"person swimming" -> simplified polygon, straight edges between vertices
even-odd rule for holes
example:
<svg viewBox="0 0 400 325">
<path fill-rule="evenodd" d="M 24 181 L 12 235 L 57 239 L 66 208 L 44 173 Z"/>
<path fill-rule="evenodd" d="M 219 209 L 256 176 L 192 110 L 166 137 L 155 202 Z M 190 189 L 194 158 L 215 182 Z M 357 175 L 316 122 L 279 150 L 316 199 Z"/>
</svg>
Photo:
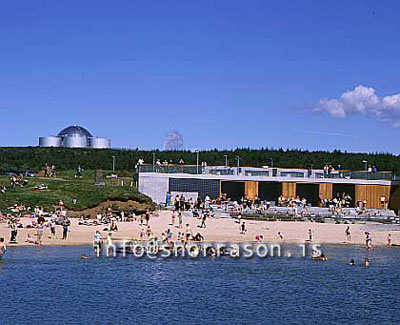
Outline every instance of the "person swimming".
<svg viewBox="0 0 400 325">
<path fill-rule="evenodd" d="M 365 258 L 365 266 L 368 267 L 370 266 L 370 262 L 368 258 Z"/>
<path fill-rule="evenodd" d="M 81 257 L 81 259 L 86 259 L 84 260 L 88 259 L 92 259 L 93 258 L 86 256 L 88 255 L 82 254 Z"/>
</svg>

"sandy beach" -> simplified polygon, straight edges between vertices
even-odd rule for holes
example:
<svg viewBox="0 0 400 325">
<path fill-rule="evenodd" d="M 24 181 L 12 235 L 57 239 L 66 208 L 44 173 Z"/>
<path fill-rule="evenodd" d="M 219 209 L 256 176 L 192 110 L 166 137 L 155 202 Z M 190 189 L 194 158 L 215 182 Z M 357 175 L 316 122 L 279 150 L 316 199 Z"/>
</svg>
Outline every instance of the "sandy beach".
<svg viewBox="0 0 400 325">
<path fill-rule="evenodd" d="M 207 220 L 207 228 L 199 228 L 200 221 L 192 217 L 183 217 L 183 231 L 188 223 L 194 235 L 199 231 L 204 237 L 206 241 L 229 242 L 254 241 L 257 234 L 263 234 L 265 242 L 288 243 L 303 243 L 308 237 L 308 229 L 312 230 L 313 238 L 312 242 L 316 244 L 348 244 L 365 245 L 365 230 L 371 233 L 373 245 L 387 245 L 387 236 L 390 232 L 393 244 L 400 244 L 400 225 L 384 225 L 375 223 L 343 224 L 328 224 L 309 222 L 274 222 L 246 220 L 247 230 L 246 234 L 240 234 L 239 225 L 233 218 L 211 218 Z M 78 219 L 71 219 L 71 225 L 67 240 L 61 240 L 62 234 L 62 227 L 57 225 L 57 239 L 50 239 L 50 229 L 45 226 L 43 241 L 43 245 L 75 245 L 92 244 L 95 231 L 99 229 L 104 239 L 108 232 L 103 230 L 108 226 L 90 226 L 78 225 Z M 150 224 L 152 232 L 160 238 L 162 233 L 171 228 L 175 240 L 179 230 L 177 226 L 171 226 L 171 211 L 162 211 L 159 215 L 151 217 Z M 141 226 L 136 222 L 118 222 L 118 231 L 111 234 L 114 239 L 126 239 L 139 238 Z M 18 245 L 35 245 L 25 242 L 28 233 L 36 240 L 36 229 L 18 228 Z M 8 243 L 10 236 L 10 230 L 5 222 L 0 227 L 0 234 Z M 346 241 L 345 230 L 349 225 L 352 238 L 351 242 Z M 21 222 L 24 226 L 31 223 L 31 219 L 22 217 Z M 278 239 L 278 231 L 284 236 L 284 240 Z"/>
</svg>

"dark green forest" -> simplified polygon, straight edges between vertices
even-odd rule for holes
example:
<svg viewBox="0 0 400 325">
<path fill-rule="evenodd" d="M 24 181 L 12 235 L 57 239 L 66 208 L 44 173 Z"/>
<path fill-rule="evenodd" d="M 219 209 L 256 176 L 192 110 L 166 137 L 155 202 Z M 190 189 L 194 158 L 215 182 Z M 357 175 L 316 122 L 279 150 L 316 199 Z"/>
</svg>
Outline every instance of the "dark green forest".
<svg viewBox="0 0 400 325">
<path fill-rule="evenodd" d="M 111 149 L 81 149 L 59 148 L 19 147 L 0 147 L 0 170 L 21 169 L 41 170 L 45 164 L 55 165 L 58 170 L 76 169 L 78 165 L 85 169 L 103 169 L 110 170 L 112 166 L 112 156 L 115 156 L 116 170 L 133 171 L 138 159 L 144 159 L 145 163 L 152 164 L 154 154 L 155 158 L 162 161 L 167 160 L 177 164 L 182 157 L 186 165 L 196 165 L 196 153 L 189 151 L 154 151 Z M 236 166 L 237 162 L 236 157 L 240 155 L 240 166 L 263 166 L 267 165 L 277 167 L 316 168 L 322 168 L 326 164 L 331 164 L 336 170 L 340 164 L 340 169 L 351 170 L 362 170 L 366 167 L 362 160 L 367 160 L 371 166 L 375 165 L 379 171 L 392 171 L 400 175 L 400 157 L 389 153 L 349 153 L 336 150 L 332 152 L 285 149 L 256 149 L 243 148 L 232 150 L 208 150 L 199 152 L 199 162 L 205 161 L 209 165 L 225 165 L 225 154 L 230 166 Z"/>
</svg>

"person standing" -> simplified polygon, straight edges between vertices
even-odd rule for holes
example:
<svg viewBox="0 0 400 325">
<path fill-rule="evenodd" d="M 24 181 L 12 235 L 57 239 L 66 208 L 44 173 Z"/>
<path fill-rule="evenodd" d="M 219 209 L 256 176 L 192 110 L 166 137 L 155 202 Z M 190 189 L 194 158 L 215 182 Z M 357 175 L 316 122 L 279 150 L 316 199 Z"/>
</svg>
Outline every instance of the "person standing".
<svg viewBox="0 0 400 325">
<path fill-rule="evenodd" d="M 240 226 L 240 231 L 241 229 L 240 234 L 245 234 L 247 231 L 245 222 L 243 221 L 241 225 Z"/>
<path fill-rule="evenodd" d="M 42 240 L 44 232 L 43 222 L 42 222 L 38 224 L 37 229 L 37 241 L 38 245 L 41 245 L 42 244 Z"/>
<path fill-rule="evenodd" d="M 351 235 L 350 228 L 348 225 L 345 231 L 346 240 L 349 242 L 351 242 Z"/>
<path fill-rule="evenodd" d="M 150 211 L 147 209 L 145 216 L 146 224 L 146 226 L 149 226 L 150 215 Z"/>
<path fill-rule="evenodd" d="M 372 241 L 371 234 L 369 232 L 365 232 L 366 240 L 366 248 L 367 250 L 371 250 L 372 248 Z"/>
<path fill-rule="evenodd" d="M 50 222 L 50 234 L 51 232 L 50 238 L 52 239 L 56 239 L 56 224 L 53 218 Z"/>
<path fill-rule="evenodd" d="M 64 221 L 63 226 L 63 235 L 62 239 L 65 240 L 66 240 L 68 236 L 69 226 L 69 225 L 67 221 Z"/>
<path fill-rule="evenodd" d="M 200 228 L 206 228 L 206 225 L 207 213 L 203 213 L 201 221 Z"/>
<path fill-rule="evenodd" d="M 310 229 L 308 229 L 308 241 L 312 241 L 312 230 Z"/>
<path fill-rule="evenodd" d="M 178 215 L 179 229 L 182 229 L 183 219 L 182 213 L 180 211 Z"/>
<path fill-rule="evenodd" d="M 186 241 L 190 241 L 189 240 L 192 236 L 192 234 L 193 236 L 192 231 L 189 224 L 186 224 L 186 228 L 185 235 Z"/>
<path fill-rule="evenodd" d="M 174 227 L 175 225 L 175 220 L 176 214 L 175 216 L 175 211 L 172 212 L 171 221 L 171 226 Z"/>
<path fill-rule="evenodd" d="M 4 242 L 4 238 L 2 238 L 4 237 L 0 238 L 0 260 L 1 260 L 7 249 L 7 248 Z"/>
<path fill-rule="evenodd" d="M 390 232 L 387 236 L 387 245 L 390 246 L 392 245 L 392 240 Z"/>
<path fill-rule="evenodd" d="M 97 256 L 99 256 L 99 255 L 101 251 L 102 242 L 102 238 L 100 232 L 101 231 L 96 231 L 94 237 L 94 249 Z"/>
<path fill-rule="evenodd" d="M 11 230 L 10 239 L 10 243 L 17 243 L 17 235 L 18 231 L 17 230 L 17 224 L 16 220 L 13 220 L 11 224 Z"/>
</svg>

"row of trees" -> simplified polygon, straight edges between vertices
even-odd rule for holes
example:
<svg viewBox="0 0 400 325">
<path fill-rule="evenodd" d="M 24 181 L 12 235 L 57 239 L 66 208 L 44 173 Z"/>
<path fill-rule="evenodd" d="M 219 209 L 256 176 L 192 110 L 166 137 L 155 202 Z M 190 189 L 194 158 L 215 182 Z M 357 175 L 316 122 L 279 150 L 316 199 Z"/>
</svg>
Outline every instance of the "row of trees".
<svg viewBox="0 0 400 325">
<path fill-rule="evenodd" d="M 111 169 L 113 164 L 113 155 L 115 160 L 115 166 L 117 170 L 133 171 L 138 160 L 142 159 L 148 164 L 152 164 L 154 158 L 162 162 L 166 160 L 170 163 L 178 164 L 181 159 L 187 164 L 195 165 L 197 160 L 197 153 L 189 151 L 151 151 L 115 149 L 81 149 L 59 148 L 19 147 L 1 147 L 0 152 L 0 170 L 19 169 L 41 170 L 45 164 L 55 165 L 58 170 L 76 169 L 79 165 L 85 169 Z M 323 168 L 325 164 L 330 164 L 336 169 L 357 170 L 362 170 L 366 167 L 363 161 L 367 161 L 370 166 L 375 166 L 381 171 L 392 171 L 400 175 L 400 161 L 399 156 L 387 153 L 350 153 L 337 150 L 332 152 L 322 151 L 313 151 L 290 149 L 259 149 L 240 148 L 233 150 L 215 150 L 199 151 L 199 162 L 205 161 L 209 165 L 225 165 L 225 158 L 230 166 L 236 166 L 238 155 L 240 159 L 240 166 L 265 166 L 305 168 Z"/>
</svg>

